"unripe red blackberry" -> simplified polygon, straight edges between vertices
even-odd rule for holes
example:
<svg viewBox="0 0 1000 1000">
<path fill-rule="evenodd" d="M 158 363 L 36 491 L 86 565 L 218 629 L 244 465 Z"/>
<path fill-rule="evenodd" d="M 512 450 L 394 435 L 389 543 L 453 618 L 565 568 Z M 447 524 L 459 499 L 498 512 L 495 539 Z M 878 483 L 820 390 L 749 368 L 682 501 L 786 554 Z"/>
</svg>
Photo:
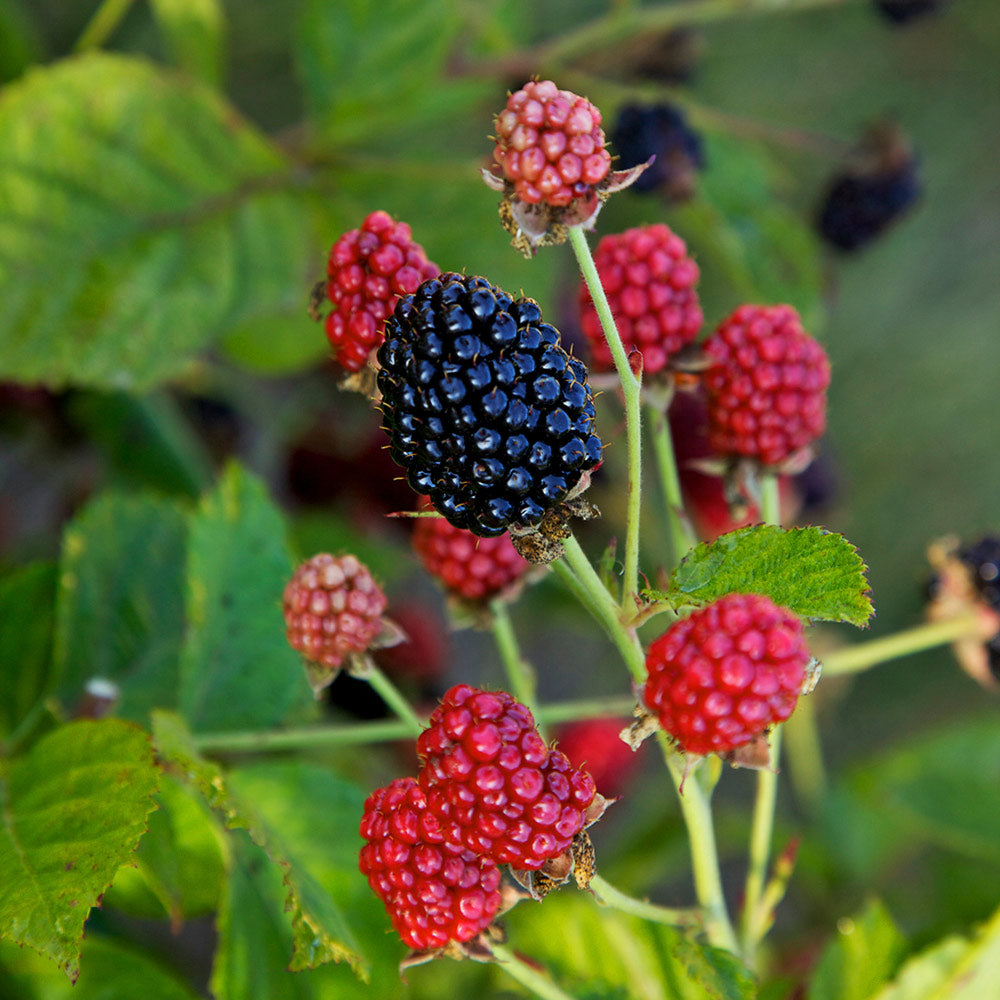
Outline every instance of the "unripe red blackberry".
<svg viewBox="0 0 1000 1000">
<path fill-rule="evenodd" d="M 360 852 L 359 867 L 386 908 L 393 926 L 405 943 L 419 952 L 444 948 L 450 941 L 467 942 L 490 925 L 500 906 L 500 871 L 492 861 L 446 845 L 437 820 L 428 812 L 426 799 L 414 778 L 400 778 L 373 793 L 366 801 L 359 831 L 366 842 Z"/>
<path fill-rule="evenodd" d="M 830 365 L 824 348 L 803 330 L 798 313 L 789 305 L 766 306 L 742 305 L 723 321 L 703 347 L 711 362 L 703 377 L 707 395 L 710 446 L 718 455 L 755 458 L 765 466 L 776 466 L 815 441 L 824 432 L 826 421 L 826 391 L 830 378 Z"/>
<path fill-rule="evenodd" d="M 803 638 L 803 627 L 799 618 L 761 594 L 728 594 L 673 625 L 650 646 L 646 659 L 648 677 L 644 690 L 644 703 L 683 751 L 693 754 L 727 753 L 747 743 L 770 726 L 783 721 L 793 712 L 804 684 L 810 657 Z"/>
<path fill-rule="evenodd" d="M 368 215 L 360 227 L 341 236 L 333 246 L 328 256 L 326 294 L 334 308 L 326 317 L 325 330 L 338 364 L 349 372 L 357 372 L 365 365 L 372 351 L 382 342 L 384 324 L 400 296 L 413 292 L 420 282 L 439 273 L 437 266 L 428 260 L 422 247 L 412 240 L 409 225 L 395 222 L 385 211 L 375 211 Z"/>
<path fill-rule="evenodd" d="M 324 553 L 314 556 L 299 566 L 283 592 L 283 609 L 289 644 L 312 663 L 333 670 L 338 669 L 349 655 L 366 651 L 382 630 L 386 598 L 366 567 L 352 555 L 336 556 Z"/>
<path fill-rule="evenodd" d="M 605 236 L 597 244 L 594 260 L 625 350 L 639 350 L 643 356 L 643 375 L 652 376 L 666 369 L 672 355 L 694 339 L 701 327 L 703 317 L 696 289 L 699 273 L 698 266 L 688 254 L 686 244 L 664 224 L 655 224 Z M 601 370 L 612 370 L 613 359 L 586 284 L 581 282 L 578 293 L 583 331 L 588 340 L 594 367 Z"/>
<path fill-rule="evenodd" d="M 417 742 L 417 753 L 423 764 L 418 781 L 427 795 L 428 809 L 439 819 L 445 841 L 458 842 L 475 853 L 522 870 L 534 870 L 566 851 L 587 822 L 586 812 L 597 794 L 592 777 L 585 771 L 575 769 L 561 751 L 550 750 L 538 732 L 530 711 L 505 692 L 487 692 L 464 684 L 448 690 Z"/>
<path fill-rule="evenodd" d="M 448 593 L 466 602 L 485 603 L 509 588 L 523 576 L 532 565 L 516 551 L 507 533 L 484 539 L 467 530 L 455 527 L 442 517 L 425 517 L 417 520 L 412 537 L 412 546 L 425 569 L 443 585 Z"/>
<path fill-rule="evenodd" d="M 640 761 L 639 755 L 619 735 L 628 723 L 618 718 L 607 717 L 603 718 L 575 720 L 560 727 L 557 732 L 557 745 L 574 766 L 587 769 L 604 796 L 614 797 L 619 795 L 627 785 Z"/>
<path fill-rule="evenodd" d="M 586 196 L 610 174 L 611 158 L 606 149 L 600 111 L 587 100 L 569 91 L 561 90 L 551 81 L 531 81 L 508 97 L 506 108 L 495 117 L 496 143 L 493 158 L 501 168 L 505 179 L 513 184 L 515 197 L 529 204 L 543 203 L 555 207 L 565 207 L 575 199 Z"/>
<path fill-rule="evenodd" d="M 515 300 L 483 278 L 447 273 L 422 283 L 414 294 L 402 297 L 386 326 L 386 341 L 378 351 L 382 425 L 389 435 L 391 457 L 406 470 L 409 483 L 416 492 L 428 495 L 435 509 L 455 526 L 485 537 L 501 534 L 511 526 L 537 526 L 546 512 L 562 502 L 601 458 L 601 442 L 594 432 L 594 405 L 583 364 L 562 350 L 557 329 L 542 321 L 538 305 L 530 299 Z"/>
</svg>

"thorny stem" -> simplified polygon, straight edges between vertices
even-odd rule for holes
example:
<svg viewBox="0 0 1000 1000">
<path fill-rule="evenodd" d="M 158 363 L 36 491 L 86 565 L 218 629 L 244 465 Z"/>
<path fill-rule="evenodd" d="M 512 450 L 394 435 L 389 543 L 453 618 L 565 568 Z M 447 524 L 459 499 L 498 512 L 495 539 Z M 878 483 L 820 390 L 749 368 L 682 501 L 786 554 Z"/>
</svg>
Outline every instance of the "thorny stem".
<svg viewBox="0 0 1000 1000">
<path fill-rule="evenodd" d="M 770 765 L 757 771 L 757 788 L 751 824 L 748 864 L 741 922 L 741 951 L 743 959 L 749 968 L 755 969 L 757 947 L 768 924 L 761 910 L 761 903 L 766 877 L 772 837 L 777 796 L 777 775 L 781 743 L 781 726 L 773 726 L 769 739 L 771 758 Z M 760 512 L 765 524 L 780 525 L 780 497 L 777 476 L 773 473 L 762 473 L 760 480 Z"/>
<path fill-rule="evenodd" d="M 623 579 L 621 604 L 626 613 L 634 609 L 634 595 L 638 593 L 639 534 L 641 505 L 641 433 L 640 382 L 632 371 L 594 262 L 586 236 L 580 225 L 569 228 L 569 239 L 601 324 L 612 355 L 623 392 L 626 423 L 626 436 L 628 467 L 627 486 L 627 513 Z"/>
<path fill-rule="evenodd" d="M 75 49 L 80 52 L 99 48 L 104 45 L 117 28 L 132 5 L 133 0 L 103 0 L 76 42 Z"/>
<path fill-rule="evenodd" d="M 202 752 L 229 754 L 259 753 L 358 745 L 403 740 L 414 734 L 410 723 L 396 719 L 371 722 L 292 728 L 286 730 L 226 732 L 196 734 L 193 738 L 196 745 Z M 610 696 L 560 702 L 538 706 L 537 719 L 550 724 L 580 719 L 597 718 L 609 715 L 629 716 L 634 705 L 633 696 Z"/>
<path fill-rule="evenodd" d="M 536 691 L 536 678 L 532 667 L 521 656 L 518 641 L 511 620 L 506 600 L 498 599 L 490 604 L 492 632 L 514 696 L 532 712 L 543 739 L 547 739 L 538 711 Z"/>
<path fill-rule="evenodd" d="M 651 405 L 648 409 L 650 427 L 666 510 L 668 534 L 671 545 L 671 565 L 676 566 L 684 555 L 698 543 L 690 522 L 685 514 L 680 484 L 667 413 Z"/>
<path fill-rule="evenodd" d="M 497 961 L 497 967 L 504 971 L 541 1000 L 573 1000 L 573 997 L 560 989 L 546 976 L 506 946 L 492 943 L 491 950 Z"/>
<path fill-rule="evenodd" d="M 700 910 L 688 908 L 671 908 L 652 903 L 629 896 L 608 883 L 603 877 L 595 874 L 591 880 L 589 888 L 599 903 L 610 908 L 654 922 L 674 926 L 697 926 L 701 924 Z"/>
</svg>

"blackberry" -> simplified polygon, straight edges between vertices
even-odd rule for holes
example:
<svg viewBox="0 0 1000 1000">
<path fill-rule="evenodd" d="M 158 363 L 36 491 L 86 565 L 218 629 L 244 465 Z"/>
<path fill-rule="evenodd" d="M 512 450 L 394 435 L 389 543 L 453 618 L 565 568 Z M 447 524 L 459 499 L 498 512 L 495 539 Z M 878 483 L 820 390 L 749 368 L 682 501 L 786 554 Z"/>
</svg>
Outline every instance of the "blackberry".
<svg viewBox="0 0 1000 1000">
<path fill-rule="evenodd" d="M 895 24 L 905 24 L 913 20 L 939 11 L 944 5 L 945 0 L 875 0 L 875 7 L 885 18 Z"/>
<path fill-rule="evenodd" d="M 993 609 L 1000 611 L 1000 538 L 987 536 L 958 550 L 958 558 L 968 567 L 972 584 L 981 599 Z"/>
<path fill-rule="evenodd" d="M 841 251 L 848 252 L 860 249 L 877 237 L 909 209 L 921 195 L 921 183 L 914 154 L 909 142 L 901 130 L 892 123 L 880 122 L 870 127 L 865 134 L 851 163 L 831 180 L 818 214 L 817 228 L 824 240 Z"/>
<path fill-rule="evenodd" d="M 678 201 L 691 197 L 694 192 L 696 174 L 706 166 L 701 135 L 690 128 L 682 111 L 669 104 L 646 105 L 630 104 L 622 108 L 611 136 L 612 145 L 620 157 L 620 165 L 625 168 L 644 163 L 653 155 L 656 161 L 633 183 L 634 190 L 639 193 L 662 192 L 668 199 Z"/>
<path fill-rule="evenodd" d="M 542 321 L 539 307 L 532 299 L 515 299 L 483 278 L 449 272 L 423 282 L 414 294 L 401 298 L 385 327 L 386 341 L 378 351 L 382 425 L 390 437 L 390 456 L 407 471 L 408 483 L 453 525 L 483 537 L 498 536 L 510 526 L 533 527 L 576 488 L 584 474 L 600 462 L 602 443 L 594 432 L 595 412 L 585 366 L 561 348 L 557 329 Z"/>
</svg>

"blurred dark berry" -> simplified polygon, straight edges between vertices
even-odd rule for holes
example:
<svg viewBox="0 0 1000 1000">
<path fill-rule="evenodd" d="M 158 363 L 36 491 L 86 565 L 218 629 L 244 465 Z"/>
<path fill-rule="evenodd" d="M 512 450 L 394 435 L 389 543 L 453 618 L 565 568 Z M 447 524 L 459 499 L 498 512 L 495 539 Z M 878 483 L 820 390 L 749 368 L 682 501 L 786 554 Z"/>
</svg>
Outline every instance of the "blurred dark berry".
<svg viewBox="0 0 1000 1000">
<path fill-rule="evenodd" d="M 904 133 L 895 124 L 882 122 L 869 127 L 851 162 L 831 182 L 820 209 L 817 226 L 822 238 L 841 251 L 854 251 L 867 245 L 907 211 L 917 200 L 921 193 L 921 183 L 914 153 Z"/>
<path fill-rule="evenodd" d="M 874 0 L 876 9 L 887 19 L 895 24 L 904 24 L 920 17 L 938 12 L 945 6 L 947 0 Z"/>
<path fill-rule="evenodd" d="M 988 536 L 960 549 L 958 555 L 970 570 L 972 583 L 982 600 L 996 610 L 1000 610 L 1000 538 Z"/>
<path fill-rule="evenodd" d="M 656 161 L 634 182 L 633 189 L 641 193 L 661 192 L 667 199 L 678 201 L 691 197 L 694 192 L 697 172 L 705 167 L 705 158 L 701 136 L 689 127 L 683 112 L 669 104 L 646 105 L 630 104 L 622 108 L 611 136 L 612 145 L 619 157 L 618 168 L 625 169 L 645 162 L 653 155 Z"/>
</svg>

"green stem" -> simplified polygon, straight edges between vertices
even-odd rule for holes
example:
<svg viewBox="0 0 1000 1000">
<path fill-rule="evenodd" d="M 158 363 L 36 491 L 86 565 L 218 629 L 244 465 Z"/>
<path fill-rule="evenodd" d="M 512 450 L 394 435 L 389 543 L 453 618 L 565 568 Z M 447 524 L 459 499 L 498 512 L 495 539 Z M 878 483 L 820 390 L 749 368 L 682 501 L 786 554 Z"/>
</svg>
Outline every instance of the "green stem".
<svg viewBox="0 0 1000 1000">
<path fill-rule="evenodd" d="M 490 607 L 492 632 L 514 696 L 530 710 L 535 719 L 543 739 L 547 739 L 538 711 L 536 678 L 532 667 L 521 657 L 519 646 L 509 613 L 507 602 L 501 599 L 492 601 Z"/>
<path fill-rule="evenodd" d="M 709 796 L 694 773 L 687 773 L 685 759 L 673 751 L 662 731 L 658 736 L 662 751 L 676 789 L 681 810 L 687 829 L 693 876 L 697 899 L 702 910 L 705 932 L 710 943 L 735 954 L 738 950 L 738 943 L 727 909 L 722 887 L 720 869 Z M 718 759 L 706 758 L 699 767 Z"/>
<path fill-rule="evenodd" d="M 575 537 L 571 535 L 565 542 L 565 557 L 553 564 L 560 575 L 581 598 L 583 603 L 603 627 L 618 649 L 635 681 L 641 684 L 646 681 L 645 656 L 634 630 L 626 629 L 620 618 L 620 609 L 606 589 Z M 567 565 L 571 572 L 569 580 L 565 571 Z M 566 566 L 559 565 L 565 561 Z"/>
<path fill-rule="evenodd" d="M 829 783 L 824 762 L 816 717 L 815 702 L 812 697 L 806 696 L 800 698 L 795 710 L 784 725 L 786 749 L 786 767 L 796 798 L 806 813 L 812 816 L 818 815 L 821 804 L 825 801 Z"/>
<path fill-rule="evenodd" d="M 545 1000 L 573 1000 L 573 997 L 562 990 L 532 965 L 520 958 L 514 951 L 503 945 L 494 944 L 490 946 L 497 961 L 497 967 L 502 969 L 509 975 L 536 996 Z"/>
<path fill-rule="evenodd" d="M 764 930 L 760 913 L 772 838 L 777 797 L 777 774 L 781 743 L 781 726 L 773 726 L 769 737 L 771 764 L 757 771 L 757 786 L 750 833 L 749 854 L 741 923 L 741 955 L 750 969 L 755 968 L 757 948 Z M 760 481 L 760 511 L 765 524 L 780 525 L 780 498 L 777 475 L 763 472 Z"/>
<path fill-rule="evenodd" d="M 622 388 L 626 421 L 626 436 L 628 471 L 626 491 L 627 511 L 623 582 L 621 604 L 626 613 L 634 606 L 634 595 L 638 593 L 639 532 L 641 507 L 641 434 L 640 383 L 632 371 L 594 262 L 586 236 L 580 226 L 569 228 L 569 239 L 607 340 Z"/>
<path fill-rule="evenodd" d="M 401 721 L 406 724 L 410 733 L 415 736 L 419 736 L 423 732 L 424 723 L 395 685 L 378 667 L 373 664 L 361 676 L 366 680 Z"/>
<path fill-rule="evenodd" d="M 610 908 L 654 922 L 674 926 L 692 927 L 701 925 L 701 915 L 699 910 L 688 908 L 671 908 L 658 905 L 626 895 L 598 875 L 594 875 L 589 887 L 599 903 Z"/>
<path fill-rule="evenodd" d="M 132 4 L 134 0 L 103 0 L 78 39 L 75 46 L 76 51 L 81 52 L 102 47 L 117 28 Z"/>
<path fill-rule="evenodd" d="M 260 753 L 359 745 L 408 739 L 414 732 L 411 723 L 396 719 L 371 722 L 304 727 L 270 731 L 239 731 L 195 734 L 194 741 L 200 751 L 227 754 Z M 573 720 L 616 716 L 629 717 L 636 701 L 632 695 L 582 699 L 539 706 L 537 718 L 551 724 Z"/>
<path fill-rule="evenodd" d="M 649 406 L 648 411 L 653 443 L 667 515 L 668 535 L 671 546 L 671 565 L 676 566 L 684 555 L 698 543 L 690 522 L 685 513 L 676 461 L 667 413 L 655 407 Z"/>
<path fill-rule="evenodd" d="M 859 672 L 881 663 L 965 638 L 980 636 L 978 615 L 973 611 L 950 619 L 919 625 L 882 638 L 856 644 L 831 652 L 822 658 L 822 675 L 833 676 Z"/>
</svg>

